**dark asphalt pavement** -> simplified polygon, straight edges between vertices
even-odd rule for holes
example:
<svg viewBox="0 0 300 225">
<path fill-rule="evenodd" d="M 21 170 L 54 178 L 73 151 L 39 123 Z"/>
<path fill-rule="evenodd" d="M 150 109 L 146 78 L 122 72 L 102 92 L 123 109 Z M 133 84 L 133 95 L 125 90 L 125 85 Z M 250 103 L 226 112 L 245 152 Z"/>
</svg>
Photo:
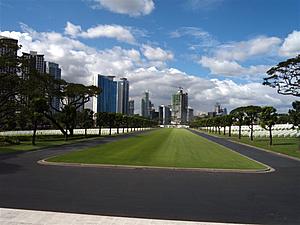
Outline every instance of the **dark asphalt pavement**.
<svg viewBox="0 0 300 225">
<path fill-rule="evenodd" d="M 146 169 L 81 168 L 77 167 L 47 166 L 37 164 L 37 161 L 43 158 L 80 148 L 108 142 L 126 137 L 107 138 L 61 147 L 47 149 L 19 154 L 0 156 L 0 207 L 43 210 L 104 215 L 187 220 L 221 222 L 255 223 L 266 224 L 300 224 L 300 162 L 272 154 L 225 140 L 203 134 L 198 134 L 266 164 L 276 169 L 274 173 L 256 174 L 226 173 L 198 172 Z"/>
</svg>

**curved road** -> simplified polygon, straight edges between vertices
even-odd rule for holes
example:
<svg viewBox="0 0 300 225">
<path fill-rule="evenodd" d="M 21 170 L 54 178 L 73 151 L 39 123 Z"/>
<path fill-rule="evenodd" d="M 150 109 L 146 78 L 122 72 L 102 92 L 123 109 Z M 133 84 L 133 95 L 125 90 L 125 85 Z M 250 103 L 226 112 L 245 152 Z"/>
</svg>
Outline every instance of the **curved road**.
<svg viewBox="0 0 300 225">
<path fill-rule="evenodd" d="M 45 166 L 35 163 L 40 159 L 87 146 L 91 146 L 125 138 L 132 135 L 106 138 L 61 147 L 53 148 L 19 154 L 0 156 L 0 207 L 8 208 L 31 209 L 90 214 L 186 220 L 221 222 L 256 223 L 265 224 L 300 224 L 300 162 L 235 143 L 223 139 L 192 131 L 193 132 L 273 167 L 277 170 L 271 173 L 255 174 L 197 172 L 148 169 L 133 169 L 87 168 L 51 166 Z"/>
</svg>

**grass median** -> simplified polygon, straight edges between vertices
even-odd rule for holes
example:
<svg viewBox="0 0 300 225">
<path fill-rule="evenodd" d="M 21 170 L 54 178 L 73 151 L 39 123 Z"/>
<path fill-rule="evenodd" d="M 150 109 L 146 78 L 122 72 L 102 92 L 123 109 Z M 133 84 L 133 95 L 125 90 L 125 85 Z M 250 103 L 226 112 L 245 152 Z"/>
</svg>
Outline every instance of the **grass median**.
<svg viewBox="0 0 300 225">
<path fill-rule="evenodd" d="M 118 141 L 89 148 L 82 150 L 61 155 L 49 159 L 46 161 L 55 162 L 80 163 L 93 164 L 125 165 L 138 166 L 176 167 L 183 168 L 205 168 L 228 169 L 265 169 L 265 166 L 249 159 L 220 145 L 203 138 L 184 129 L 170 129 L 164 128 Z"/>
</svg>

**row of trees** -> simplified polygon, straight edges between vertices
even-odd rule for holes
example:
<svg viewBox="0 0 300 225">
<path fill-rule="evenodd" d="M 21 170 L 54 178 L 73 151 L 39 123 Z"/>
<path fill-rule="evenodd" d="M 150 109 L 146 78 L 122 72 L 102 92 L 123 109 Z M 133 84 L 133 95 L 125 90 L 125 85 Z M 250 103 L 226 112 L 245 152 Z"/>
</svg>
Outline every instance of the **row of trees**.
<svg viewBox="0 0 300 225">
<path fill-rule="evenodd" d="M 82 84 L 68 82 L 62 79 L 58 80 L 49 74 L 37 72 L 29 58 L 19 57 L 14 54 L 20 47 L 13 44 L 9 46 L 9 43 L 0 42 L 0 48 L 10 50 L 0 56 L 0 130 L 33 129 L 32 144 L 35 144 L 36 134 L 37 127 L 59 129 L 67 140 L 68 136 L 72 136 L 75 128 L 89 128 L 95 126 L 93 118 L 93 114 L 92 110 L 86 109 L 82 110 L 83 106 L 94 96 L 100 95 L 101 91 L 98 87 L 92 86 L 86 86 Z M 138 127 L 151 125 L 151 121 L 138 117 L 129 117 L 114 113 L 101 113 L 97 115 L 97 124 L 99 127 L 106 126 L 111 128 L 115 126 L 119 127 L 124 126 L 131 126 Z M 56 107 L 55 100 L 59 100 L 61 107 Z"/>
<path fill-rule="evenodd" d="M 296 101 L 292 103 L 293 109 L 289 109 L 289 114 L 284 116 L 277 115 L 277 111 L 274 107 L 266 106 L 268 107 L 253 106 L 239 107 L 231 111 L 229 115 L 220 116 L 208 118 L 204 118 L 196 120 L 190 125 L 193 127 L 206 127 L 207 131 L 212 132 L 217 132 L 221 135 L 221 130 L 223 127 L 223 134 L 226 135 L 226 127 L 228 127 L 228 135 L 231 136 L 231 128 L 234 124 L 239 127 L 238 138 L 241 139 L 241 130 L 243 125 L 249 126 L 250 132 L 250 140 L 253 141 L 254 125 L 259 125 L 263 128 L 269 131 L 270 145 L 272 145 L 272 129 L 277 122 L 289 122 L 299 129 L 300 125 L 300 101 Z"/>
</svg>

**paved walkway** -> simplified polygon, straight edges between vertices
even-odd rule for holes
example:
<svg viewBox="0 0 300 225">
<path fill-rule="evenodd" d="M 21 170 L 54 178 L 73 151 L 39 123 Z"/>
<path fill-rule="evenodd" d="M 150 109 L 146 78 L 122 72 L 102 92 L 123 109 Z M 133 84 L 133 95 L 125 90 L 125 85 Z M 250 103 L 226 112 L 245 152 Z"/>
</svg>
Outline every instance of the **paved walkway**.
<svg viewBox="0 0 300 225">
<path fill-rule="evenodd" d="M 99 215 L 104 216 L 115 216 L 188 221 L 198 221 L 257 224 L 300 224 L 300 162 L 258 150 L 250 147 L 227 141 L 219 138 L 201 135 L 207 138 L 264 163 L 276 169 L 274 173 L 256 174 L 221 173 L 182 171 L 131 169 L 93 168 L 80 168 L 53 166 L 44 166 L 36 163 L 40 159 L 68 151 L 72 151 L 82 147 L 105 143 L 127 137 L 107 138 L 66 146 L 12 155 L 0 156 L 0 207 L 10 208 Z"/>
<path fill-rule="evenodd" d="M 24 210 L 16 209 L 10 209 L 0 208 L 0 224 L 3 225 L 71 225 L 69 224 L 76 225 L 225 225 L 225 223 L 198 222 L 166 220 L 148 219 L 131 218 L 125 217 L 120 217 L 102 216 L 81 214 L 67 213 L 48 212 L 42 211 Z M 238 223 L 233 225 L 239 225 Z M 228 225 L 230 223 L 226 223 Z"/>
</svg>

